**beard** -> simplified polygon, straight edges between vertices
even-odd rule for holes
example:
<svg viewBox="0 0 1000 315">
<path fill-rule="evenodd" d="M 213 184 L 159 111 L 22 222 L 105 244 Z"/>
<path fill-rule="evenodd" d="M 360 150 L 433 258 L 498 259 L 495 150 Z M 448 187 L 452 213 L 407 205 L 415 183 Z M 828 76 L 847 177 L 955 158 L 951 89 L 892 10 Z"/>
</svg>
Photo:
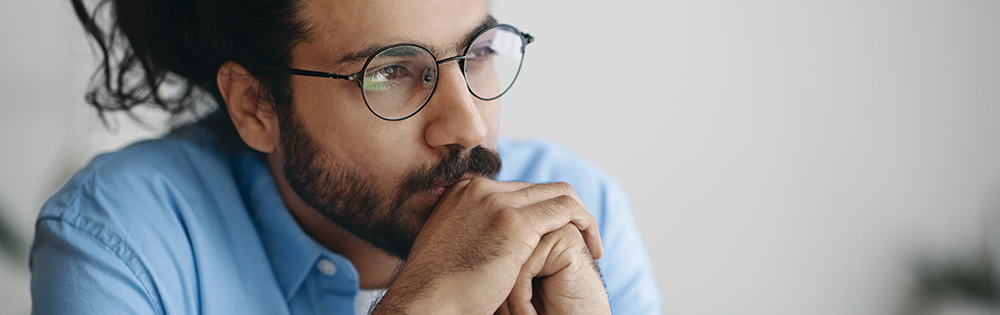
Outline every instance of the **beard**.
<svg viewBox="0 0 1000 315">
<path fill-rule="evenodd" d="M 404 209 L 403 205 L 408 199 L 433 187 L 450 186 L 467 174 L 494 178 L 501 168 L 501 159 L 495 151 L 478 146 L 465 150 L 457 145 L 449 146 L 447 150 L 438 154 L 441 160 L 436 165 L 410 170 L 393 191 L 379 191 L 375 177 L 339 163 L 334 156 L 326 152 L 306 131 L 294 110 L 278 111 L 284 175 L 293 191 L 307 204 L 321 213 L 328 220 L 390 255 L 405 260 L 423 223 L 408 218 L 407 211 L 428 210 L 420 213 L 430 213 L 430 209 Z"/>
</svg>

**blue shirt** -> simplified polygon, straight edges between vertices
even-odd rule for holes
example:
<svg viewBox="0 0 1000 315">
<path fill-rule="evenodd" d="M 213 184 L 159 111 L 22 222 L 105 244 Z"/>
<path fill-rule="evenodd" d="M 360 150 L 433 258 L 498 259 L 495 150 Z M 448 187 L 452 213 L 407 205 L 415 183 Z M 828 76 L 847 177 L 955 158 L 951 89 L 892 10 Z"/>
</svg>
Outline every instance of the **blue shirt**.
<svg viewBox="0 0 1000 315">
<path fill-rule="evenodd" d="M 300 228 L 287 210 L 260 155 L 234 139 L 225 140 L 197 123 L 155 140 L 137 143 L 117 152 L 97 156 L 44 204 L 38 219 L 30 259 L 33 312 L 45 314 L 354 314 L 359 291 L 358 272 L 349 260 L 324 248 Z M 577 156 L 552 143 L 536 140 L 516 141 L 501 139 L 497 147 L 504 163 L 498 180 L 534 182 L 564 181 L 570 183 L 597 220 L 606 254 L 598 262 L 604 274 L 613 314 L 660 314 L 659 296 L 651 266 L 633 219 L 626 195 L 613 179 Z"/>
</svg>

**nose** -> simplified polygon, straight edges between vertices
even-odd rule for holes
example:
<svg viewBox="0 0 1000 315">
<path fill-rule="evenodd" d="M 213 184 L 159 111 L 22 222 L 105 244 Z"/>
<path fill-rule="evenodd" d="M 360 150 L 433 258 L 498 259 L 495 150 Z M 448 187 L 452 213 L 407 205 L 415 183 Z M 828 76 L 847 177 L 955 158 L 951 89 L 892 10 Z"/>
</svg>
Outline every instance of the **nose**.
<svg viewBox="0 0 1000 315">
<path fill-rule="evenodd" d="M 457 63 L 448 62 L 440 65 L 438 81 L 435 92 L 424 109 L 429 116 L 425 131 L 425 141 L 430 147 L 435 148 L 453 145 L 458 145 L 464 148 L 471 148 L 481 143 L 487 134 L 487 126 L 466 85 L 465 79 Z"/>
</svg>

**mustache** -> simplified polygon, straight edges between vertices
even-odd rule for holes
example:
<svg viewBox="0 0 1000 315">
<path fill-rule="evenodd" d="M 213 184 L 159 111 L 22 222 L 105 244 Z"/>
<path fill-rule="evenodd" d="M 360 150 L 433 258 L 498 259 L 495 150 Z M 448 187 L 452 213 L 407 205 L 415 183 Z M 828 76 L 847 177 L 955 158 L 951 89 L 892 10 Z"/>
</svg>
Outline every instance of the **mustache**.
<svg viewBox="0 0 1000 315">
<path fill-rule="evenodd" d="M 492 178 L 500 171 L 502 164 L 500 157 L 497 152 L 480 146 L 474 147 L 465 152 L 458 145 L 448 147 L 448 151 L 441 154 L 441 163 L 408 174 L 401 187 L 403 192 L 413 194 L 433 187 L 454 185 L 466 174 L 472 174 Z"/>
</svg>

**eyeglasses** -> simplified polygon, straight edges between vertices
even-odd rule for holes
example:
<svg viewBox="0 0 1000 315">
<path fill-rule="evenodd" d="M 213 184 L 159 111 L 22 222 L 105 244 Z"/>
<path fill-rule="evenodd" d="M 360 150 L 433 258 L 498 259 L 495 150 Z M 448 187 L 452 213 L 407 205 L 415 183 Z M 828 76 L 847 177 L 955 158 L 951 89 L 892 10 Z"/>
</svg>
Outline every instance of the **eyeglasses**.
<svg viewBox="0 0 1000 315">
<path fill-rule="evenodd" d="M 368 58 L 360 72 L 348 75 L 279 67 L 259 67 L 259 69 L 286 74 L 356 81 L 361 89 L 366 106 L 375 115 L 384 120 L 397 121 L 412 117 L 426 105 L 436 89 L 439 65 L 446 62 L 457 61 L 463 73 L 468 89 L 476 98 L 486 101 L 495 100 L 508 91 L 519 74 L 526 45 L 534 41 L 533 37 L 509 25 L 501 24 L 479 32 L 467 46 L 464 54 L 439 60 L 425 47 L 412 44 L 399 44 L 382 48 Z"/>
</svg>

